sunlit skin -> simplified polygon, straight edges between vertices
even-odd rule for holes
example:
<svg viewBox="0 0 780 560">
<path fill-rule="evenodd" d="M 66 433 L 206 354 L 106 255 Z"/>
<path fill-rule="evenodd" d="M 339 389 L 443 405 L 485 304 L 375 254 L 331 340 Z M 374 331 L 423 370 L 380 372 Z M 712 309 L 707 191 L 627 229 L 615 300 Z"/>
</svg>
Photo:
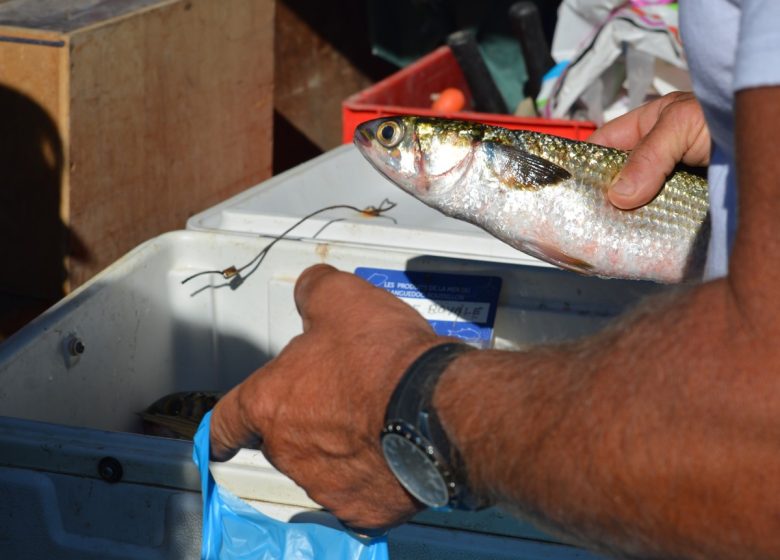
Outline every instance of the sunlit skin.
<svg viewBox="0 0 780 560">
<path fill-rule="evenodd" d="M 780 88 L 761 88 L 737 93 L 735 110 L 740 192 L 739 227 L 728 276 L 648 304 L 610 331 L 561 346 L 535 348 L 524 352 L 478 351 L 458 357 L 439 381 L 433 400 L 446 430 L 463 455 L 475 491 L 577 543 L 630 558 L 761 559 L 780 558 L 780 378 L 778 374 L 780 322 L 780 229 L 776 226 L 780 208 L 780 160 L 775 139 L 780 125 Z M 306 489 L 310 496 L 347 523 L 363 527 L 389 527 L 407 519 L 420 509 L 386 468 L 378 446 L 382 416 L 393 387 L 410 363 L 427 348 L 441 342 L 417 313 L 382 290 L 323 264 L 302 273 L 294 293 L 305 330 L 275 358 L 227 395 L 214 410 L 212 438 L 214 458 L 224 460 L 262 435 L 264 452 L 277 467 Z M 669 136 L 653 148 L 672 147 L 660 160 L 677 159 L 690 140 L 689 129 L 664 125 L 654 133 Z"/>
<path fill-rule="evenodd" d="M 617 208 L 628 209 L 637 208 L 651 201 L 658 192 L 666 178 L 678 163 L 694 166 L 706 166 L 709 162 L 711 139 L 700 105 L 691 92 L 675 92 L 647 104 L 606 124 L 591 135 L 587 141 L 624 150 L 632 150 L 623 170 L 611 187 L 609 193 L 610 200 Z"/>
</svg>

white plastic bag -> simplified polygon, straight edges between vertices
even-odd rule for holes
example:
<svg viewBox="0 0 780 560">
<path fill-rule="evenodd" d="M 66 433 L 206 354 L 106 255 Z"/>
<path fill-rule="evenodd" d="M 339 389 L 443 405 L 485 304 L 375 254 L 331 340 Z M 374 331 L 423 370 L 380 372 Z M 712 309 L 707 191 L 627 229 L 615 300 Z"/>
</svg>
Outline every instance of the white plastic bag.
<svg viewBox="0 0 780 560">
<path fill-rule="evenodd" d="M 560 8 L 551 55 L 559 64 L 546 75 L 537 103 L 541 115 L 550 118 L 580 118 L 592 120 L 599 125 L 636 107 L 650 98 L 678 90 L 691 90 L 691 85 L 678 28 L 677 2 L 638 0 L 564 0 Z"/>
</svg>

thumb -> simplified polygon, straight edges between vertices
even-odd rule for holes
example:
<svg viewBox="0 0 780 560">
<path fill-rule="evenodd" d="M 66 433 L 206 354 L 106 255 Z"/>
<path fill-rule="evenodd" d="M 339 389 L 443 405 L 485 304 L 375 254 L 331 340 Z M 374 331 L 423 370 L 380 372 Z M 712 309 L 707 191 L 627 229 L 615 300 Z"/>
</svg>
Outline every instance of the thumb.
<svg viewBox="0 0 780 560">
<path fill-rule="evenodd" d="M 682 160 L 687 148 L 676 135 L 667 130 L 668 126 L 661 121 L 632 149 L 624 166 L 608 190 L 609 201 L 616 207 L 627 210 L 637 208 L 650 202 L 660 192 L 667 178 L 673 171 L 678 162 Z"/>
<path fill-rule="evenodd" d="M 697 101 L 690 93 L 662 98 L 666 105 L 659 105 L 660 109 L 652 126 L 636 144 L 630 153 L 625 165 L 609 189 L 608 196 L 614 206 L 624 209 L 633 209 L 648 203 L 655 197 L 662 188 L 668 176 L 672 173 L 679 161 L 692 165 L 701 165 L 709 162 L 710 139 L 709 132 Z M 640 124 L 640 130 L 644 127 Z"/>
<path fill-rule="evenodd" d="M 218 461 L 227 461 L 235 455 L 240 448 L 258 446 L 263 439 L 257 433 L 255 429 L 247 423 L 247 412 L 242 405 L 240 395 L 243 385 L 239 385 L 230 391 L 218 401 L 212 412 L 210 438 L 211 460 Z"/>
</svg>

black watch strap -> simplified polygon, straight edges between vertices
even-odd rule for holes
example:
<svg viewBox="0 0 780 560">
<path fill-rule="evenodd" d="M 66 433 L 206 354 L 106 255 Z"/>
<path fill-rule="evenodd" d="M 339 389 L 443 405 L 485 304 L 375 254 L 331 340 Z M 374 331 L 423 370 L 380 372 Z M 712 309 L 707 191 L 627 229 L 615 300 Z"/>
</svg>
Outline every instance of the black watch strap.
<svg viewBox="0 0 780 560">
<path fill-rule="evenodd" d="M 476 348 L 462 343 L 453 343 L 449 342 L 430 348 L 418 357 L 407 370 L 394 391 L 388 405 L 386 418 L 402 419 L 406 421 L 416 421 L 421 411 L 432 409 L 431 403 L 435 387 L 440 377 L 453 360 L 464 353 Z"/>
<path fill-rule="evenodd" d="M 412 427 L 433 445 L 437 455 L 442 459 L 444 464 L 438 465 L 445 479 L 455 482 L 456 491 L 452 498 L 450 507 L 474 509 L 465 496 L 467 484 L 463 462 L 457 450 L 451 443 L 440 422 L 432 403 L 434 391 L 439 379 L 453 360 L 475 348 L 466 344 L 448 342 L 429 349 L 413 362 L 400 381 L 390 399 L 385 418 L 385 424 L 387 428 L 393 425 L 405 424 Z"/>
</svg>

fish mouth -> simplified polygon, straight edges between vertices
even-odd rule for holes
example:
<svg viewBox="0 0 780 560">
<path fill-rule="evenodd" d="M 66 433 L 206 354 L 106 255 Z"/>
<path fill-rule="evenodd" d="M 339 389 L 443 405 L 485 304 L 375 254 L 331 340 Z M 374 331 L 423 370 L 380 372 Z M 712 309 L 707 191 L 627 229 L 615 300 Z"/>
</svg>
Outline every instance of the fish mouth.
<svg viewBox="0 0 780 560">
<path fill-rule="evenodd" d="M 370 131 L 360 125 L 355 131 L 353 138 L 353 141 L 355 145 L 366 148 L 370 147 L 372 139 L 371 136 Z"/>
</svg>

